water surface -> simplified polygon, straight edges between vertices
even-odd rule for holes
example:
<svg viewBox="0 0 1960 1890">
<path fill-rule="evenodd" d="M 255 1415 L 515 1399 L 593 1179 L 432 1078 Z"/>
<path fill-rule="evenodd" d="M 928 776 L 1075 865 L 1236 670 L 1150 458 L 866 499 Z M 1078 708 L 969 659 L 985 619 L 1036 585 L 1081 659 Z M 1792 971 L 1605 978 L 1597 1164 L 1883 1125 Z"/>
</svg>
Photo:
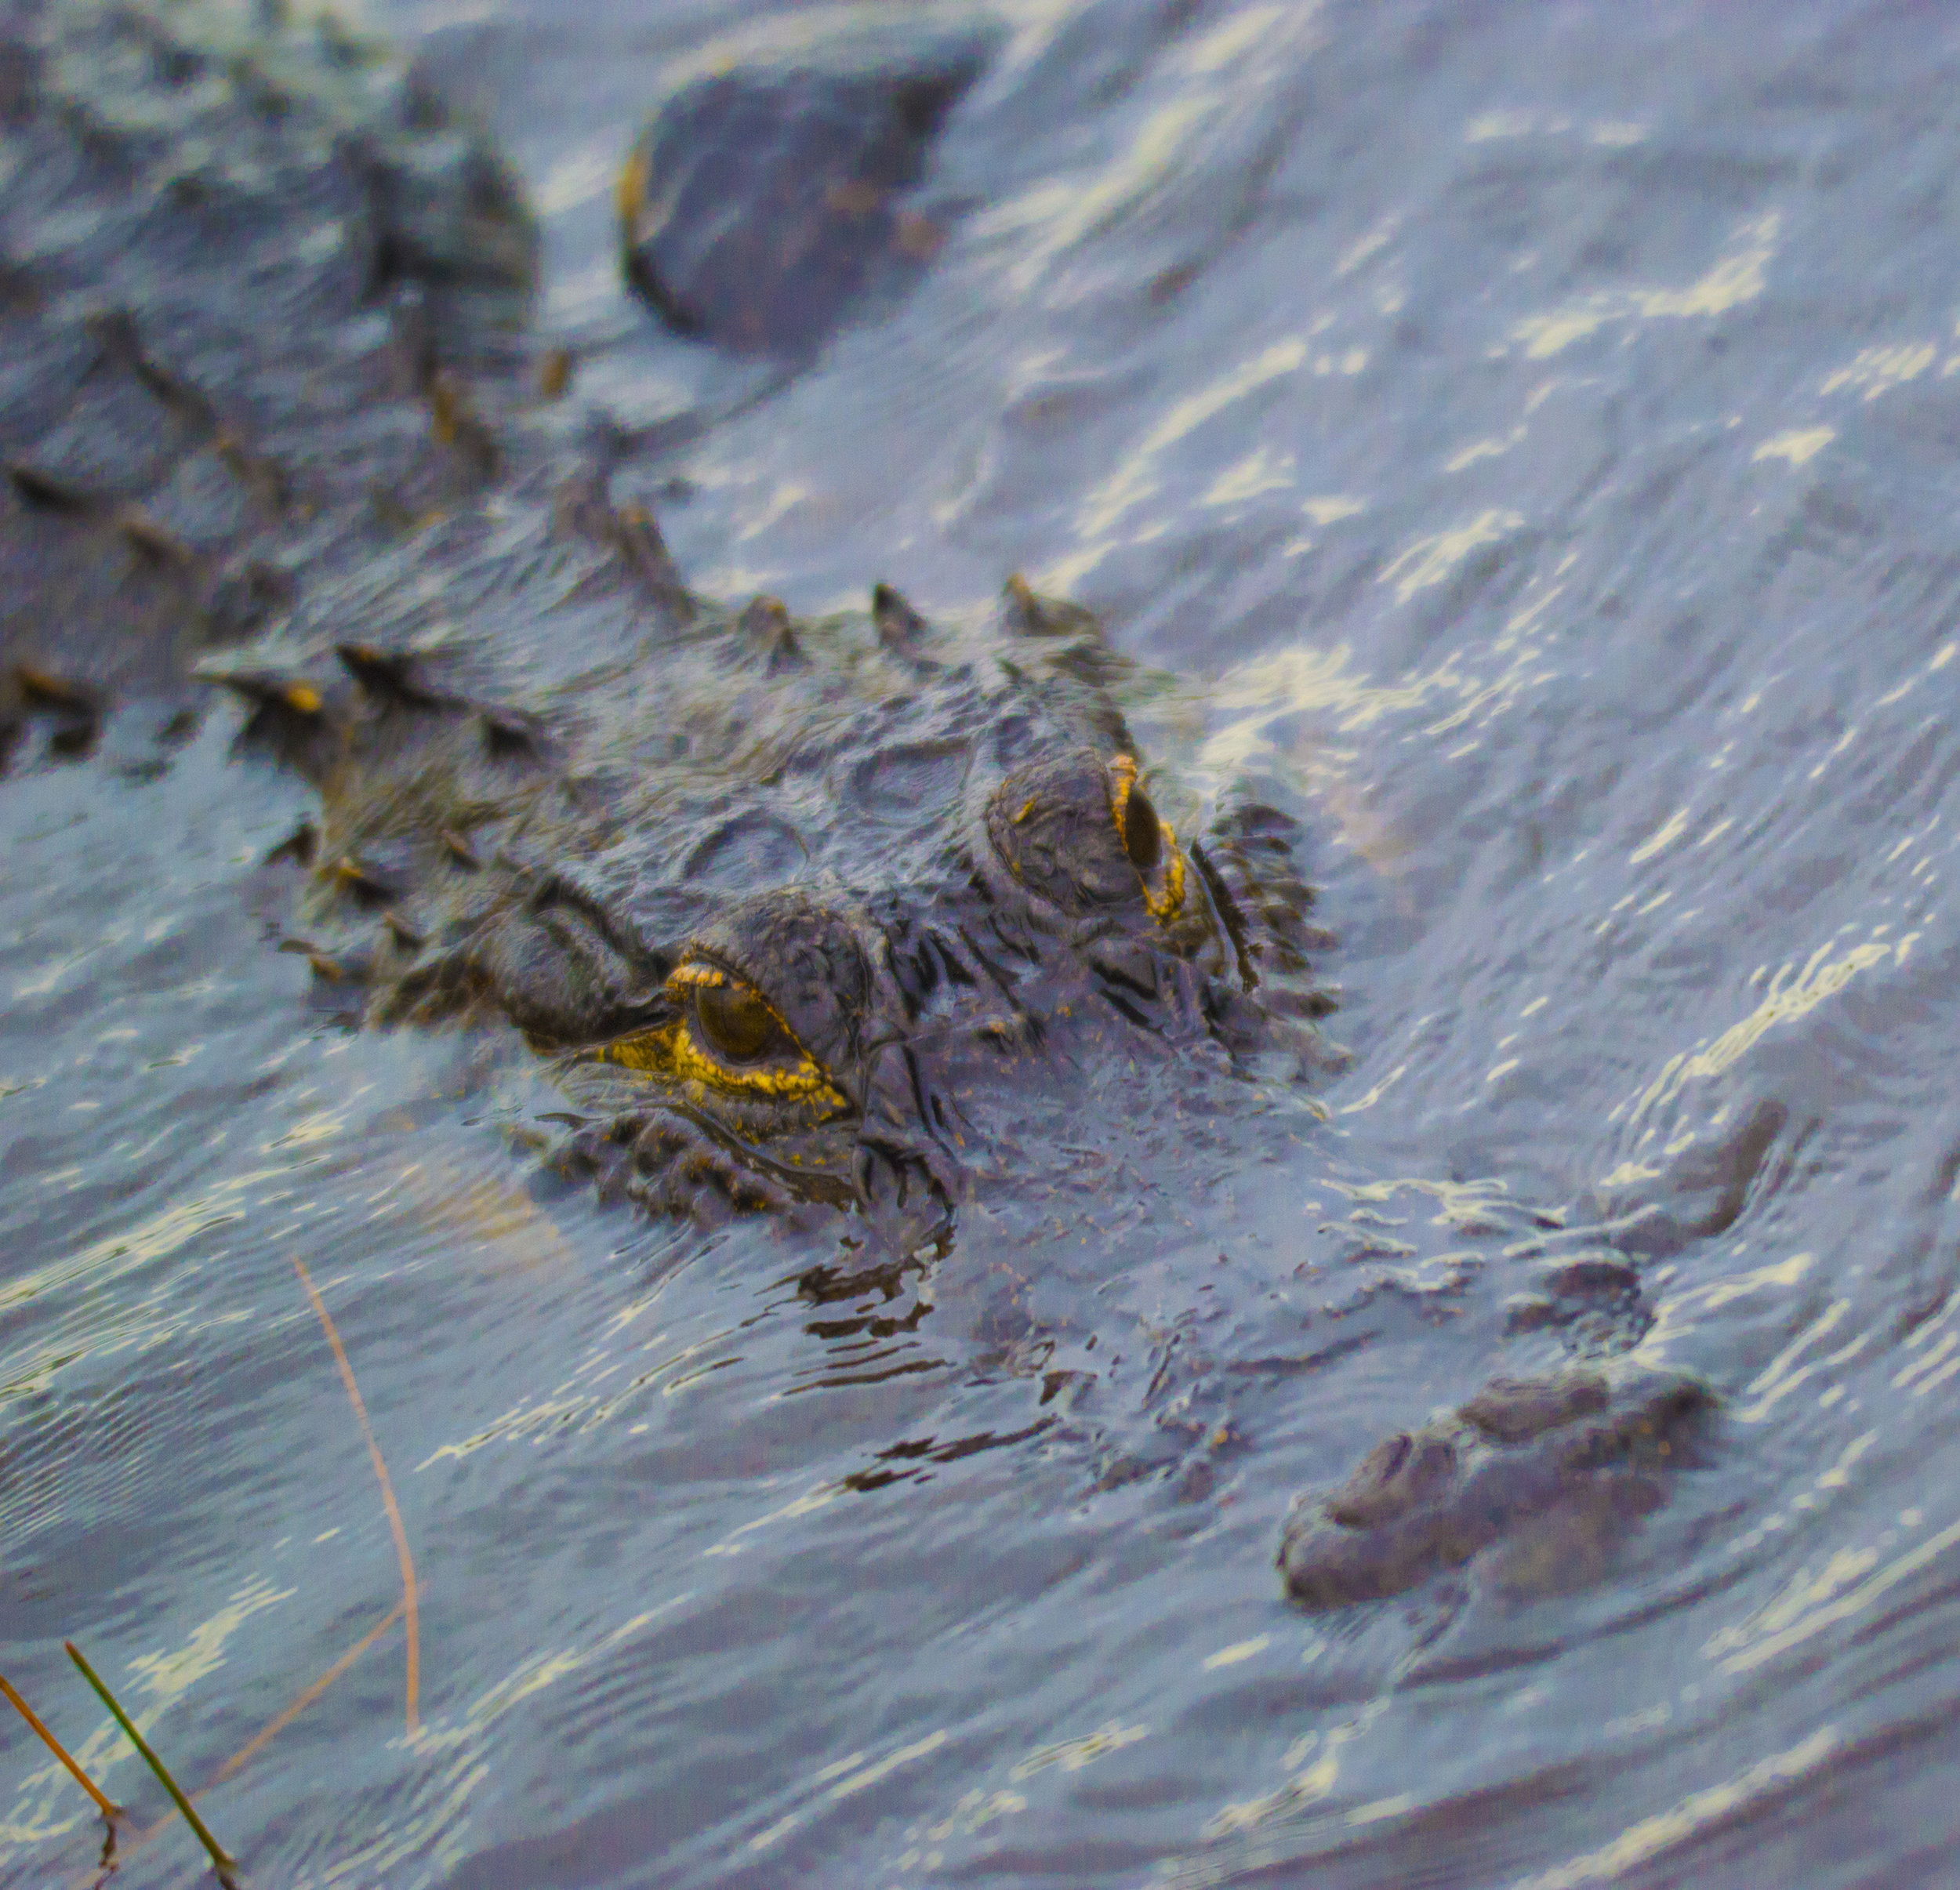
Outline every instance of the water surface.
<svg viewBox="0 0 1960 1890">
<path fill-rule="evenodd" d="M 558 1101 L 508 1046 L 347 1032 L 270 942 L 260 858 L 292 825 L 297 792 L 230 763 L 220 720 L 154 768 L 137 707 L 85 765 L 29 758 L 0 789 L 0 1663 L 118 1796 L 162 1808 L 60 1655 L 74 1635 L 191 1780 L 206 1777 L 394 1605 L 401 1584 L 366 1453 L 292 1262 L 310 1269 L 356 1367 L 422 1579 L 420 1724 L 407 1731 L 397 1628 L 205 1805 L 256 1883 L 468 1885 L 1905 1883 L 1937 1881 L 1955 1840 L 1960 1486 L 1954 1440 L 1956 930 L 1944 886 L 1956 822 L 1960 401 L 1960 31 L 1936 12 L 1883 6 L 1009 5 L 1002 55 L 951 124 L 931 188 L 967 208 L 918 292 L 836 339 L 786 386 L 651 332 L 612 278 L 607 193 L 658 71 L 735 17 L 726 6 L 402 4 L 377 16 L 491 114 L 546 215 L 549 326 L 586 353 L 577 395 L 673 442 L 636 467 L 692 581 L 822 609 L 887 577 L 930 608 L 977 608 L 1014 569 L 1096 606 L 1120 648 L 1170 672 L 1147 731 L 1189 813 L 1248 782 L 1306 822 L 1352 1068 L 1255 1109 L 1214 1070 L 1170 1058 L 1081 1097 L 935 1257 L 819 1304 L 795 1279 L 808 1254 L 768 1225 L 702 1234 L 535 1191 L 523 1130 Z M 1638 1356 L 1703 1373 L 1725 1402 L 1711 1453 L 1595 1584 L 1523 1602 L 1467 1577 L 1315 1619 L 1283 1603 L 1270 1558 L 1291 1496 L 1337 1479 L 1378 1437 L 1580 1342 L 1510 1316 L 1560 1259 L 1610 1248 L 1641 1270 Z M 0 1811 L 4 1881 L 86 1881 L 96 1841 L 74 1789 L 13 1730 Z M 117 1875 L 132 1890 L 194 1880 L 189 1839 L 169 1829 Z"/>
</svg>

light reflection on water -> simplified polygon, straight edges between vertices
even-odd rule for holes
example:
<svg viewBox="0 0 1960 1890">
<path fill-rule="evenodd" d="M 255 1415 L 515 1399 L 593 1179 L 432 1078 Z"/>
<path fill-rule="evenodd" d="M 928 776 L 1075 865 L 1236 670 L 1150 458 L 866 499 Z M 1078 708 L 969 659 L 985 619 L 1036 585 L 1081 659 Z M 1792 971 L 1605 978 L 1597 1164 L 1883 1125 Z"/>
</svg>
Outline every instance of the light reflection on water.
<svg viewBox="0 0 1960 1890">
<path fill-rule="evenodd" d="M 256 1877 L 297 1883 L 1018 1883 L 1841 1881 L 1934 1874 L 1951 1845 L 1959 1472 L 1943 1416 L 1960 1362 L 1952 1305 L 1951 941 L 1943 884 L 1960 757 L 1947 709 L 1955 640 L 1952 131 L 1914 104 L 1956 75 L 1947 25 L 1856 9 L 1229 7 L 1200 20 L 1110 1 L 1009 8 L 1013 37 L 942 153 L 946 188 L 978 203 L 909 302 L 656 470 L 689 481 L 662 522 L 691 575 L 821 608 L 884 575 L 935 607 L 979 609 L 1013 568 L 1077 589 L 1138 657 L 1180 673 L 1136 716 L 1191 811 L 1243 779 L 1307 820 L 1355 1065 L 1304 1106 L 1251 1115 L 1178 1065 L 1075 1097 L 1047 1147 L 1036 1121 L 942 1261 L 814 1301 L 781 1230 L 689 1231 L 534 1191 L 517 1130 L 558 1101 L 520 1054 L 341 1029 L 261 934 L 253 863 L 291 825 L 291 792 L 229 765 L 215 724 L 155 782 L 36 764 L 0 789 L 9 866 L 0 896 L 0 1663 L 112 1789 L 141 1790 L 58 1654 L 74 1634 L 186 1776 L 207 1777 L 401 1599 L 387 1520 L 292 1257 L 313 1271 L 357 1369 L 422 1574 L 423 1727 L 404 1732 L 400 1637 L 385 1637 L 205 1806 Z M 1559 1256 L 1609 1242 L 1637 1261 L 1653 1319 L 1633 1355 L 1705 1373 L 1726 1401 L 1714 1447 L 1598 1585 L 1520 1603 L 1465 1580 L 1313 1620 L 1281 1602 L 1270 1557 L 1288 1500 L 1482 1383 L 1563 1355 L 1505 1311 Z M 613 284 L 604 189 L 659 62 L 728 23 L 723 8 L 536 9 L 397 9 L 496 114 L 547 212 L 554 322 L 601 348 L 583 392 L 648 417 L 728 409 L 753 377 L 644 333 Z M 23 1885 L 82 1871 L 93 1843 L 71 1787 L 23 1744 L 0 1743 L 0 1874 Z M 189 1841 L 166 1831 L 117 1881 L 180 1881 Z"/>
</svg>

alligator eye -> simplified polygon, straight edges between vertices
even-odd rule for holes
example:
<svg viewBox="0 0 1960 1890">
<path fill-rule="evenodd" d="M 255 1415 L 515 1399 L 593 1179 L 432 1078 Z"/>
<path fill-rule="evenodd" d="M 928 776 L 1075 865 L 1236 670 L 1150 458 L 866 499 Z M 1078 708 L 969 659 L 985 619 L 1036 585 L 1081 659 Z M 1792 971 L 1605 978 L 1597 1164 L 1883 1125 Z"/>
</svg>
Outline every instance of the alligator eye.
<svg viewBox="0 0 1960 1890">
<path fill-rule="evenodd" d="M 666 1021 L 583 1054 L 657 1077 L 706 1085 L 727 1095 L 840 1112 L 848 1107 L 844 1097 L 757 989 L 718 967 L 696 960 L 682 963 L 670 975 L 664 994 L 673 1010 Z"/>
<path fill-rule="evenodd" d="M 726 983 L 701 983 L 693 987 L 694 1020 L 702 1038 L 717 1054 L 733 1065 L 750 1065 L 774 1057 L 800 1057 L 799 1048 L 759 995 L 746 987 Z"/>
<path fill-rule="evenodd" d="M 1123 826 L 1123 843 L 1130 860 L 1140 872 L 1150 872 L 1158 865 L 1163 851 L 1161 824 L 1155 807 L 1144 793 L 1133 789 L 1127 797 Z"/>
<path fill-rule="evenodd" d="M 1151 799 L 1136 784 L 1136 764 L 1131 756 L 1119 753 L 1107 763 L 1111 794 L 1111 809 L 1127 859 L 1137 873 L 1146 906 L 1160 921 L 1168 923 L 1178 916 L 1184 900 L 1184 860 L 1168 827 L 1163 822 Z"/>
</svg>

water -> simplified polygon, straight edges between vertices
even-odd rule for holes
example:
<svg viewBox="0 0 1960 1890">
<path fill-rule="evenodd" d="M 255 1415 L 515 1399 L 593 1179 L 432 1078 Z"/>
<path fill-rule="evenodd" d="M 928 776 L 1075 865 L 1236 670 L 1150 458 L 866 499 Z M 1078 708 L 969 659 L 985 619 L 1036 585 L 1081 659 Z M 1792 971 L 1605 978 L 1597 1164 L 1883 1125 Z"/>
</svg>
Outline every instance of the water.
<svg viewBox="0 0 1960 1890">
<path fill-rule="evenodd" d="M 59 1653 L 75 1637 L 189 1781 L 204 1779 L 395 1605 L 401 1582 L 367 1453 L 292 1262 L 310 1270 L 357 1370 L 421 1580 L 419 1726 L 408 1732 L 397 1627 L 204 1805 L 254 1883 L 620 1885 L 1926 1883 L 1947 1874 L 1960 1687 L 1960 1468 L 1955 1455 L 1953 923 L 1960 335 L 1955 27 L 1907 8 L 1014 5 L 1004 54 L 951 127 L 935 187 L 967 208 L 921 289 L 746 412 L 759 375 L 647 334 L 612 282 L 605 190 L 660 63 L 729 22 L 728 8 L 403 5 L 380 16 L 488 108 L 546 212 L 550 325 L 591 352 L 579 392 L 640 420 L 702 417 L 656 466 L 668 538 L 699 586 L 824 608 L 884 575 L 930 607 L 965 608 L 1018 568 L 1102 610 L 1122 648 L 1181 674 L 1150 735 L 1194 802 L 1248 778 L 1306 818 L 1354 1065 L 1299 1107 L 1224 1110 L 1212 1072 L 1166 1063 L 1025 1151 L 1044 1188 L 972 1213 L 944 1257 L 815 1304 L 778 1229 L 702 1234 L 532 1191 L 518 1129 L 557 1102 L 519 1058 L 459 1039 L 347 1033 L 269 942 L 259 858 L 292 824 L 297 794 L 229 765 L 215 724 L 143 780 L 137 709 L 86 766 L 32 763 L 8 780 L 0 926 L 0 1663 L 118 1796 L 163 1808 Z M 1466 1580 L 1312 1620 L 1282 1602 L 1270 1558 L 1290 1498 L 1486 1379 L 1563 1356 L 1558 1335 L 1511 1333 L 1506 1303 L 1602 1224 L 1639 1263 L 1651 1318 L 1638 1355 L 1704 1373 L 1726 1404 L 1708 1456 L 1595 1584 L 1523 1602 Z M 96 1841 L 78 1797 L 14 1729 L 0 1799 L 5 1882 L 88 1881 Z M 169 1826 L 118 1873 L 132 1889 L 193 1881 L 198 1853 Z"/>
</svg>

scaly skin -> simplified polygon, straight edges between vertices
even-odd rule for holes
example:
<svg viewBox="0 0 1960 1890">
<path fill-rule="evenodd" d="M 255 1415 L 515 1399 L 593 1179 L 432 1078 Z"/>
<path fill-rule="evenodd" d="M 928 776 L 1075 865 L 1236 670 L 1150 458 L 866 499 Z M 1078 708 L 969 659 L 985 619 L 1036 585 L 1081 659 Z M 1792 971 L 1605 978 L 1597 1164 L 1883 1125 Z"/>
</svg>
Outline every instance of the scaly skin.
<svg viewBox="0 0 1960 1890">
<path fill-rule="evenodd" d="M 535 238 L 517 187 L 479 137 L 457 125 L 397 59 L 330 27 L 267 23 L 272 9 L 168 0 L 138 9 L 85 0 L 0 0 L 0 731 L 18 735 L 24 716 L 50 714 L 78 741 L 107 690 L 158 691 L 208 649 L 278 623 L 301 589 L 369 560 L 389 538 L 385 515 L 409 517 L 481 477 L 486 434 L 464 408 L 459 374 L 511 356 L 532 288 Z M 481 376 L 486 390 L 512 381 L 509 367 Z"/>
<path fill-rule="evenodd" d="M 1151 802 L 1120 709 L 1099 680 L 1123 668 L 1088 619 L 1012 586 L 995 623 L 938 630 L 882 585 L 867 612 L 800 622 L 768 598 L 736 611 L 690 599 L 686 623 L 647 655 L 493 706 L 445 681 L 439 664 L 361 645 L 340 648 L 339 669 L 232 675 L 256 709 L 246 733 L 318 784 L 323 807 L 299 923 L 323 977 L 363 989 L 365 1011 L 380 1020 L 506 1018 L 601 1126 L 579 1146 L 608 1182 L 660 1206 L 698 1205 L 704 1188 L 738 1206 L 958 1199 L 971 1122 L 956 1097 L 1073 1006 L 1160 1036 L 1212 1035 L 1238 1050 L 1321 1048 L 1307 1020 L 1328 1006 L 1308 967 L 1307 891 L 1271 851 L 1279 816 L 1248 809 L 1200 842 L 1181 841 Z"/>
</svg>

